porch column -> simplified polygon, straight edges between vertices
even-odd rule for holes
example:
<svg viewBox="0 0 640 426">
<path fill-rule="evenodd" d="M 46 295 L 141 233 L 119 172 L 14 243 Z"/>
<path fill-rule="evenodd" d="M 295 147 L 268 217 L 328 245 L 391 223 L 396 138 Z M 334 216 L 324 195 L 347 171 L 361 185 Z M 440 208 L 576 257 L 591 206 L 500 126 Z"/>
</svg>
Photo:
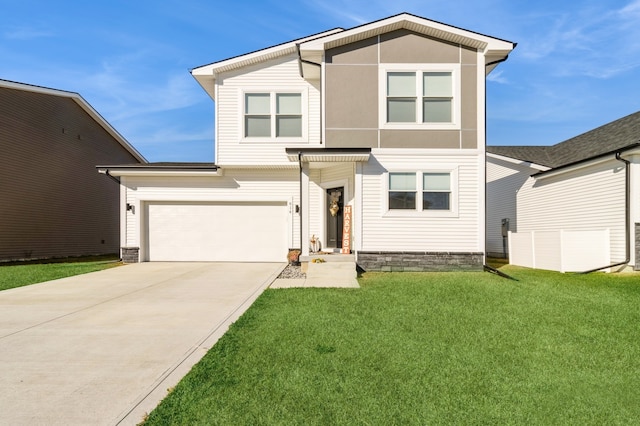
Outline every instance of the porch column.
<svg viewBox="0 0 640 426">
<path fill-rule="evenodd" d="M 309 182 L 310 182 L 309 175 L 309 162 L 302 162 L 302 172 L 300 176 L 301 182 L 301 195 L 302 199 L 300 200 L 301 208 L 301 245 L 302 243 L 301 252 L 302 256 L 309 256 L 309 241 L 310 207 Z"/>
</svg>

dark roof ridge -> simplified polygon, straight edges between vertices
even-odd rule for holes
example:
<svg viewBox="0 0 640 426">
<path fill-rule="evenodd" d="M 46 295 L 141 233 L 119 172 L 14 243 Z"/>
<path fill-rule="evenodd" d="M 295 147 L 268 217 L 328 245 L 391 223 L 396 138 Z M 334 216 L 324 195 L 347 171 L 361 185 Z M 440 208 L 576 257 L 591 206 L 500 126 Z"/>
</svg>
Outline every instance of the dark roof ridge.
<svg viewBox="0 0 640 426">
<path fill-rule="evenodd" d="M 640 111 L 637 111 L 551 146 L 531 146 L 509 147 L 487 146 L 487 152 L 533 162 L 554 168 L 562 167 L 630 147 L 640 141 Z M 540 153 L 544 151 L 544 156 Z"/>
</svg>

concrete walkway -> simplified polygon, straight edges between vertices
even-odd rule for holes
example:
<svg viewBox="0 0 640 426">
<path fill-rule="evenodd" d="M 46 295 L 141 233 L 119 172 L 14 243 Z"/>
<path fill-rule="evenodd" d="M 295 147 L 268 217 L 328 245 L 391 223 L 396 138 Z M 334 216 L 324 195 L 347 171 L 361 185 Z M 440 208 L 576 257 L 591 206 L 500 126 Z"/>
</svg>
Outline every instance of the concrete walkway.
<svg viewBox="0 0 640 426">
<path fill-rule="evenodd" d="M 357 278 L 356 264 L 353 256 L 310 256 L 306 266 L 306 278 L 292 279 L 278 279 L 269 287 L 274 288 L 320 287 L 327 288 L 360 288 Z M 320 259 L 321 263 L 314 263 L 311 259 Z"/>
<path fill-rule="evenodd" d="M 136 425 L 166 395 L 167 389 L 175 385 L 277 276 L 286 264 L 172 263 L 142 263 L 0 292 L 0 425 Z"/>
</svg>

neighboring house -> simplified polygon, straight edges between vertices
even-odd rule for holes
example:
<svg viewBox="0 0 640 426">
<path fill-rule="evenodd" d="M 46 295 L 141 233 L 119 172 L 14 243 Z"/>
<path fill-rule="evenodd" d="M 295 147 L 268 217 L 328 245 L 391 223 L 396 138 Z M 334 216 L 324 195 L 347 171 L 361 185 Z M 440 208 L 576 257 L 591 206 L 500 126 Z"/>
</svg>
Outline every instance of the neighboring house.
<svg viewBox="0 0 640 426">
<path fill-rule="evenodd" d="M 533 152 L 526 147 L 507 147 L 511 156 L 498 155 L 493 153 L 493 148 L 499 149 L 504 147 L 492 147 L 488 146 L 486 160 L 487 164 L 486 173 L 486 203 L 487 207 L 486 224 L 486 252 L 489 257 L 508 258 L 509 251 L 507 231 L 517 232 L 518 228 L 517 221 L 516 194 L 530 175 L 549 168 L 532 161 L 537 151 Z M 528 158 L 531 160 L 522 160 L 518 158 Z M 520 150 L 524 150 L 521 156 Z"/>
<path fill-rule="evenodd" d="M 308 256 L 312 238 L 324 250 L 354 252 L 359 265 L 366 270 L 482 269 L 485 251 L 485 78 L 516 46 L 512 43 L 405 13 L 350 29 L 336 29 L 193 69 L 192 74 L 215 102 L 216 164 L 159 164 L 100 167 L 101 172 L 120 177 L 130 206 L 122 238 L 126 258 L 131 261 L 285 261 L 289 249 L 298 248 Z"/>
<path fill-rule="evenodd" d="M 604 267 L 614 263 L 620 269 L 630 266 L 640 270 L 640 194 L 640 111 L 555 145 L 551 146 L 487 146 L 487 176 L 493 176 L 488 181 L 487 197 L 497 201 L 488 203 L 487 223 L 488 229 L 497 228 L 500 219 L 510 213 L 512 231 L 545 233 L 564 232 L 584 233 L 606 231 L 608 236 L 605 242 L 609 263 L 599 264 L 587 260 L 585 270 Z M 593 240 L 588 238 L 571 251 L 584 259 L 602 247 Z M 487 242 L 488 252 L 497 248 L 495 233 L 489 231 Z M 517 203 L 517 215 L 512 209 Z M 509 176 L 501 181 L 499 175 Z"/>
<path fill-rule="evenodd" d="M 0 261 L 62 257 L 118 253 L 120 245 L 120 220 L 119 205 L 120 189 L 106 178 L 95 173 L 95 164 L 122 162 L 145 162 L 144 158 L 79 95 L 75 93 L 0 80 L 0 149 L 2 153 L 0 172 L 0 219 Z"/>
</svg>

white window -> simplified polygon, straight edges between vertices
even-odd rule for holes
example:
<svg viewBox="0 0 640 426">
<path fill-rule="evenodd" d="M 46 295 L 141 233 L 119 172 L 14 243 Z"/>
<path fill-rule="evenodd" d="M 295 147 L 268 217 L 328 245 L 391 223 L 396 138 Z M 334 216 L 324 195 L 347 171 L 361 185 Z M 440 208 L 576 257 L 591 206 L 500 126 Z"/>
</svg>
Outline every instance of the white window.
<svg viewBox="0 0 640 426">
<path fill-rule="evenodd" d="M 439 172 L 437 173 L 423 173 L 422 200 L 422 206 L 423 210 L 450 210 L 451 182 L 450 173 L 444 172 Z"/>
<path fill-rule="evenodd" d="M 282 93 L 270 92 L 266 93 L 254 92 L 244 92 L 243 135 L 245 139 L 255 138 L 264 139 L 295 138 L 299 139 L 303 137 L 303 97 L 301 93 Z"/>
<path fill-rule="evenodd" d="M 416 73 L 412 72 L 389 72 L 387 75 L 387 122 L 392 122 L 396 123 L 403 122 L 410 122 L 412 123 L 416 121 L 416 109 L 417 105 L 416 98 Z"/>
<path fill-rule="evenodd" d="M 423 80 L 423 95 L 422 100 L 423 104 L 422 115 L 422 123 L 451 123 L 453 119 L 453 99 L 452 72 L 425 72 L 422 74 Z"/>
<path fill-rule="evenodd" d="M 414 210 L 416 207 L 416 173 L 400 172 L 398 173 L 389 173 L 389 209 L 410 209 Z"/>
<path fill-rule="evenodd" d="M 400 65 L 394 64 L 381 67 L 380 76 L 381 84 L 380 91 L 381 99 L 385 100 L 380 107 L 381 128 L 434 129 L 460 129 L 460 103 L 459 64 Z"/>
<path fill-rule="evenodd" d="M 409 172 L 405 171 L 389 172 L 387 176 L 387 212 L 416 212 L 429 211 L 431 215 L 440 212 L 447 214 L 455 214 L 457 210 L 457 196 L 455 191 L 457 187 L 457 171 L 454 167 L 447 170 L 436 170 Z"/>
</svg>

